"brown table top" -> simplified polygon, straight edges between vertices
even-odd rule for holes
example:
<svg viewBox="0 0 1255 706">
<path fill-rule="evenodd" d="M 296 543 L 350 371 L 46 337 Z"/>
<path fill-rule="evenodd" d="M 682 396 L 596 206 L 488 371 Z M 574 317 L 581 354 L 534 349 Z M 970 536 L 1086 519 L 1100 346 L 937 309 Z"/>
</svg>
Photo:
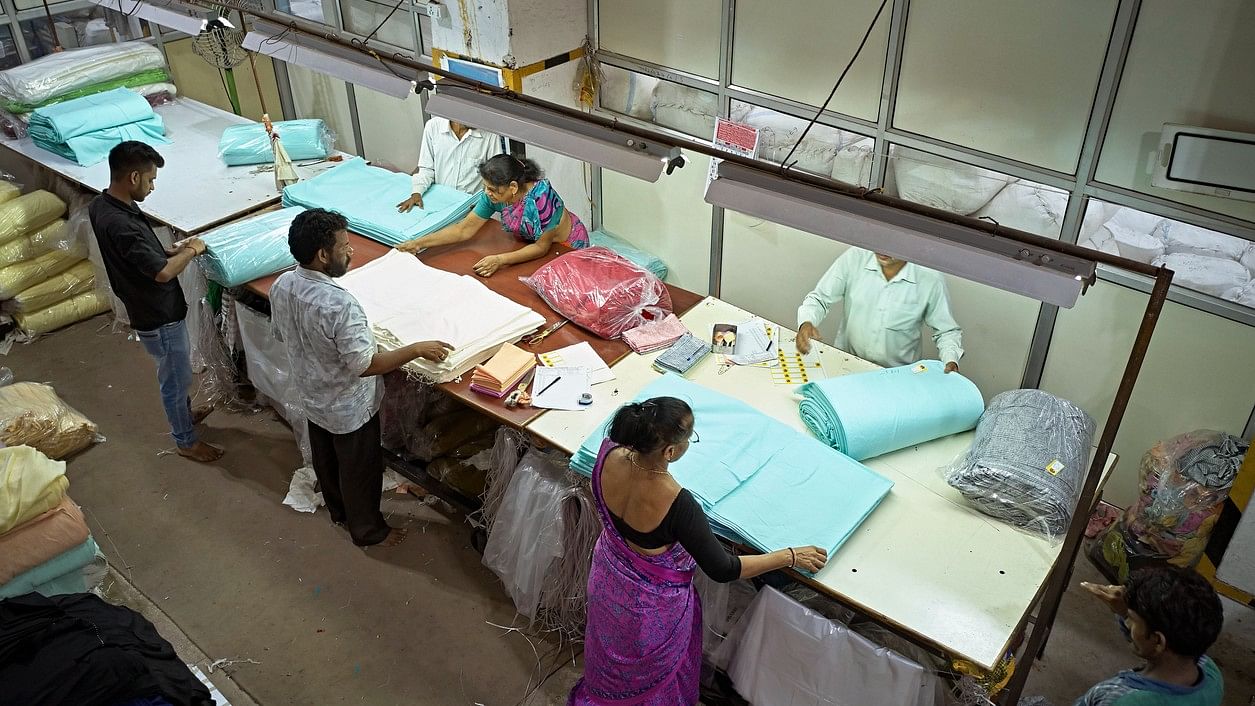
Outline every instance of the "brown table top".
<svg viewBox="0 0 1255 706">
<path fill-rule="evenodd" d="M 430 266 L 459 274 L 473 274 L 472 267 L 481 257 L 517 249 L 519 242 L 501 229 L 499 222 L 489 220 L 472 239 L 460 244 L 432 248 L 420 254 L 419 259 Z M 545 316 L 547 325 L 563 318 L 545 303 L 537 294 L 517 278 L 532 274 L 541 266 L 566 251 L 565 246 L 555 246 L 547 256 L 532 261 L 505 267 L 483 281 L 489 289 Z M 478 411 L 510 425 L 521 428 L 547 410 L 528 407 L 506 408 L 505 401 L 469 390 L 470 376 L 468 372 L 461 381 L 441 384 L 442 389 Z M 587 341 L 607 365 L 613 365 L 631 352 L 624 342 L 607 340 L 569 323 L 535 346 L 519 345 L 530 352 L 543 353 Z M 350 232 L 350 241 L 354 251 L 350 269 L 358 267 L 386 254 L 391 248 Z M 677 316 L 685 313 L 703 299 L 701 295 L 667 284 Z M 265 298 L 278 275 L 271 275 L 246 284 L 245 288 Z"/>
</svg>

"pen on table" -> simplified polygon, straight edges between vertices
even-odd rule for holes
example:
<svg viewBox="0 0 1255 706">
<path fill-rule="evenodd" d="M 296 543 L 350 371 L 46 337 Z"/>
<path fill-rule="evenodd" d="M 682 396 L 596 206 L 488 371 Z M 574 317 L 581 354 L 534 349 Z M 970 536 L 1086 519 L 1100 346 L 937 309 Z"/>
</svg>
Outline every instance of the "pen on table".
<svg viewBox="0 0 1255 706">
<path fill-rule="evenodd" d="M 536 396 L 542 395 L 550 388 L 554 385 L 561 380 L 562 376 L 560 374 L 552 381 L 547 384 Z"/>
<path fill-rule="evenodd" d="M 774 339 L 769 341 L 768 345 L 764 351 L 769 352 L 774 344 Z"/>
</svg>

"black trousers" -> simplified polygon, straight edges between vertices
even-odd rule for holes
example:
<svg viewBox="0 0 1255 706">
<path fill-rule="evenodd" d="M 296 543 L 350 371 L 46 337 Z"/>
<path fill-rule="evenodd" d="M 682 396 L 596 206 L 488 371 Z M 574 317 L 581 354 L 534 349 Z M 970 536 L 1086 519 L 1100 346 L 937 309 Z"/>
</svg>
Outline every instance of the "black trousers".
<svg viewBox="0 0 1255 706">
<path fill-rule="evenodd" d="M 354 543 L 360 546 L 377 544 L 386 538 L 390 530 L 380 509 L 384 466 L 381 445 L 381 418 L 376 414 L 360 428 L 347 434 L 334 434 L 309 421 L 308 427 L 313 467 L 332 521 L 347 527 Z"/>
</svg>

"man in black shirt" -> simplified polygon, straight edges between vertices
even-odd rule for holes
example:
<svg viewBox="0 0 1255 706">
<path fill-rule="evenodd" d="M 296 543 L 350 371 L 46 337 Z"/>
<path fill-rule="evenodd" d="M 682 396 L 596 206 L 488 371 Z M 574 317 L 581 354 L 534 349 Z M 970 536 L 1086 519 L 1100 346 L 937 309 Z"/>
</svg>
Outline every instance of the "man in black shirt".
<svg viewBox="0 0 1255 706">
<path fill-rule="evenodd" d="M 199 238 L 183 240 L 167 250 L 156 236 L 147 218 L 137 205 L 153 191 L 157 170 L 164 165 L 164 158 L 148 144 L 127 140 L 114 147 L 109 154 L 111 184 L 89 206 L 89 216 L 112 289 L 125 306 L 133 329 L 157 365 L 161 397 L 180 455 L 201 462 L 211 462 L 221 457 L 223 451 L 197 439 L 195 425 L 209 410 L 196 414 L 191 407 L 190 390 L 193 380 L 189 340 L 185 319 L 188 307 L 177 277 L 194 258 L 206 250 Z"/>
</svg>

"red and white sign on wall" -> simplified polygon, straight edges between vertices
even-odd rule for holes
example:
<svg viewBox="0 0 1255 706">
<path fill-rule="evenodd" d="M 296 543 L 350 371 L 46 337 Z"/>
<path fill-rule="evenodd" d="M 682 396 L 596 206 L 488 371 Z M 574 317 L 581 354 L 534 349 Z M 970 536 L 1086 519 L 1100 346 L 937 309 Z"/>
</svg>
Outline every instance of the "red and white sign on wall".
<svg viewBox="0 0 1255 706">
<path fill-rule="evenodd" d="M 713 146 L 721 150 L 747 157 L 756 157 L 758 148 L 759 132 L 756 128 L 717 117 L 713 140 Z M 707 179 L 707 185 L 714 177 L 717 165 L 720 160 L 714 157 L 711 161 Z"/>
</svg>

